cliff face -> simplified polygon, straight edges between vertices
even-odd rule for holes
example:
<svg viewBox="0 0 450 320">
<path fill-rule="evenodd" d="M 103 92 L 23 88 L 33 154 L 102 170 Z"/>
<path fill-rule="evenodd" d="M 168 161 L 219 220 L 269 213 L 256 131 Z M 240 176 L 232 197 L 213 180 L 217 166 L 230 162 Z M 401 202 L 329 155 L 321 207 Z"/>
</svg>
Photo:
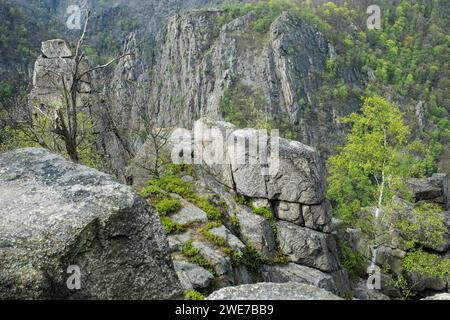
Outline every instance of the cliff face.
<svg viewBox="0 0 450 320">
<path fill-rule="evenodd" d="M 344 130 L 337 119 L 359 109 L 359 101 L 350 99 L 348 104 L 339 107 L 333 106 L 313 107 L 313 99 L 323 87 L 328 62 L 337 58 L 334 48 L 317 28 L 285 12 L 275 19 L 268 30 L 258 31 L 254 29 L 255 17 L 252 12 L 235 19 L 224 20 L 224 12 L 219 10 L 197 10 L 170 18 L 167 25 L 155 38 L 155 47 L 150 50 L 147 45 L 139 44 L 138 35 L 133 34 L 126 43 L 127 48 L 138 47 L 133 56 L 120 62 L 107 89 L 118 98 L 110 104 L 115 113 L 123 120 L 120 131 L 130 127 L 139 128 L 143 121 L 138 119 L 142 109 L 128 103 L 128 107 L 124 108 L 130 95 L 129 83 L 145 83 L 148 102 L 146 112 L 156 118 L 160 126 L 192 128 L 193 123 L 202 116 L 212 119 L 224 119 L 239 126 L 269 126 L 281 129 L 283 134 L 317 148 L 325 154 L 329 153 L 335 145 L 342 141 Z M 337 76 L 347 87 L 360 88 L 361 75 L 353 69 L 337 70 Z M 128 136 L 129 149 L 139 148 L 139 139 Z M 153 52 L 149 60 L 149 50 Z"/>
</svg>

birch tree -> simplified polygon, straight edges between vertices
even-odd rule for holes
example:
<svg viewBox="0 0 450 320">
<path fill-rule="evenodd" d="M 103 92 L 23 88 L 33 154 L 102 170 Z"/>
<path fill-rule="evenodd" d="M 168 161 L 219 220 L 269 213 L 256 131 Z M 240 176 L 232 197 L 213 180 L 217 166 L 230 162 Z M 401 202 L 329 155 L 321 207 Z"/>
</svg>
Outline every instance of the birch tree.
<svg viewBox="0 0 450 320">
<path fill-rule="evenodd" d="M 330 158 L 328 165 L 329 173 L 329 197 L 334 202 L 337 215 L 346 222 L 350 223 L 357 218 L 357 214 L 362 207 L 375 207 L 375 218 L 379 218 L 383 205 L 401 185 L 408 174 L 404 169 L 403 160 L 407 157 L 403 155 L 410 132 L 403 122 L 403 115 L 398 108 L 379 96 L 375 96 L 366 99 L 363 105 L 361 114 L 353 114 L 343 119 L 344 123 L 349 123 L 352 127 L 351 131 L 347 137 L 345 146 L 340 149 L 337 155 Z"/>
</svg>

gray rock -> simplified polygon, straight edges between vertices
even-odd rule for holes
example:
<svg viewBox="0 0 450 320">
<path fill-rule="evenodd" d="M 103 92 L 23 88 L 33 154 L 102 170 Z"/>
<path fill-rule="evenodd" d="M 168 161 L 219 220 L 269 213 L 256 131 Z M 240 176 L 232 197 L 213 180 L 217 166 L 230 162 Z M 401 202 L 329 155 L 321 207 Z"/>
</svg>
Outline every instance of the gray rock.
<svg viewBox="0 0 450 320">
<path fill-rule="evenodd" d="M 207 214 L 202 210 L 194 205 L 180 198 L 180 200 L 182 207 L 177 213 L 170 215 L 170 219 L 177 223 L 183 225 L 187 225 L 193 223 L 205 223 L 208 219 Z"/>
<path fill-rule="evenodd" d="M 331 275 L 312 268 L 292 263 L 285 265 L 263 265 L 260 271 L 265 282 L 283 283 L 288 282 L 300 282 L 309 284 L 326 290 L 338 294 L 338 290 Z"/>
<path fill-rule="evenodd" d="M 421 300 L 450 300 L 450 293 L 442 293 L 440 294 L 435 294 L 437 295 L 427 297 Z"/>
<path fill-rule="evenodd" d="M 343 269 L 339 270 L 331 273 L 332 278 L 333 278 L 337 294 L 347 294 L 351 292 L 351 285 L 349 277 L 347 270 Z"/>
<path fill-rule="evenodd" d="M 256 155 L 250 152 L 248 147 L 258 145 L 261 138 L 256 129 L 245 129 L 237 130 L 232 124 L 203 118 L 195 122 L 194 133 L 197 141 L 195 145 L 195 153 L 203 157 L 203 165 L 210 174 L 223 184 L 234 189 L 240 194 L 254 198 L 261 198 L 313 205 L 322 203 L 325 195 L 325 175 L 320 158 L 316 150 L 299 142 L 285 139 L 278 139 L 278 152 L 267 153 L 259 151 Z M 222 162 L 212 161 L 203 155 L 215 154 Z M 261 139 L 265 141 L 270 150 L 274 149 L 271 138 Z M 219 150 L 215 149 L 220 146 L 224 146 Z"/>
<path fill-rule="evenodd" d="M 168 252 L 167 241 L 158 216 L 150 206 L 130 188 L 117 183 L 112 177 L 90 168 L 74 164 L 43 149 L 28 148 L 0 154 L 0 284 L 0 299 L 167 299 L 181 296 L 181 288 Z M 70 291 L 66 285 L 69 275 L 67 271 L 69 266 L 78 266 L 81 272 L 81 290 Z"/>
<path fill-rule="evenodd" d="M 414 274 L 409 274 L 408 273 L 407 278 L 410 282 L 415 284 L 414 289 L 418 291 L 432 290 L 437 292 L 446 290 L 450 281 L 450 277 L 431 277 L 421 276 L 416 273 L 412 273 Z"/>
<path fill-rule="evenodd" d="M 296 224 L 302 226 L 306 226 L 302 215 L 302 208 L 301 204 L 297 203 L 292 203 L 280 201 L 276 201 L 274 204 L 274 209 L 275 215 L 278 219 Z"/>
<path fill-rule="evenodd" d="M 341 298 L 323 289 L 319 288 L 303 283 L 287 282 L 289 283 L 263 283 L 244 285 L 233 287 L 224 288 L 217 291 L 208 296 L 206 300 L 342 300 Z"/>
<path fill-rule="evenodd" d="M 235 277 L 235 285 L 248 284 L 254 283 L 254 277 L 253 277 L 245 266 L 239 266 L 237 269 L 236 267 L 234 271 Z"/>
<path fill-rule="evenodd" d="M 279 148 L 279 157 L 269 157 L 269 167 L 279 166 L 277 175 L 270 176 L 267 186 L 268 199 L 274 199 L 290 202 L 294 202 L 311 205 L 323 203 L 325 195 L 325 175 L 321 160 L 316 150 L 299 142 L 285 139 L 280 139 Z"/>
<path fill-rule="evenodd" d="M 213 274 L 198 265 L 181 261 L 174 261 L 174 266 L 181 283 L 184 289 L 188 291 L 194 289 L 200 289 L 207 288 L 211 283 L 214 279 Z"/>
<path fill-rule="evenodd" d="M 237 128 L 230 123 L 219 121 L 214 121 L 207 118 L 202 118 L 194 123 L 193 132 L 195 139 L 193 149 L 195 157 L 193 162 L 196 164 L 201 164 L 203 169 L 224 185 L 230 188 L 234 188 L 234 183 L 226 146 L 226 142 L 229 136 Z M 219 161 L 209 161 L 208 155 L 217 155 Z M 223 147 L 218 154 L 216 147 Z"/>
<path fill-rule="evenodd" d="M 172 253 L 177 251 L 181 251 L 183 244 L 191 240 L 191 235 L 187 232 L 183 233 L 170 235 L 168 237 L 169 251 Z"/>
<path fill-rule="evenodd" d="M 41 49 L 43 55 L 47 58 L 68 58 L 72 56 L 72 52 L 71 51 L 68 47 L 66 42 L 64 40 L 60 39 L 53 39 L 46 41 L 42 42 Z"/>
<path fill-rule="evenodd" d="M 210 229 L 209 232 L 225 240 L 226 243 L 228 247 L 238 250 L 242 252 L 245 252 L 246 247 L 245 246 L 239 238 L 232 234 L 233 233 L 224 226 L 221 226 L 221 227 Z"/>
<path fill-rule="evenodd" d="M 443 205 L 448 207 L 448 178 L 446 174 L 433 174 L 432 177 L 425 179 L 410 179 L 407 181 L 407 185 L 414 196 L 416 201 L 426 200 L 435 202 Z"/>
<path fill-rule="evenodd" d="M 271 206 L 270 201 L 269 203 L 268 199 L 262 198 L 253 198 L 252 201 L 253 207 L 258 208 L 263 208 L 265 207 L 270 208 Z"/>
<path fill-rule="evenodd" d="M 242 241 L 247 244 L 251 244 L 263 257 L 269 260 L 273 259 L 275 252 L 275 238 L 269 222 L 264 218 L 251 212 L 252 211 L 242 206 L 236 213 L 237 218 L 240 226 L 240 234 Z"/>
<path fill-rule="evenodd" d="M 192 246 L 200 250 L 201 254 L 208 262 L 214 270 L 218 276 L 226 275 L 232 272 L 232 268 L 230 260 L 228 256 L 222 252 L 213 248 L 210 245 L 200 241 L 194 241 Z"/>
<path fill-rule="evenodd" d="M 320 205 L 308 206 L 306 205 L 302 206 L 302 212 L 305 223 L 305 226 L 312 229 L 329 233 L 331 230 L 331 218 L 332 216 L 331 211 L 331 207 L 330 202 L 326 201 Z"/>
<path fill-rule="evenodd" d="M 377 257 L 376 261 L 377 265 L 381 266 L 388 265 L 390 269 L 397 273 L 401 273 L 402 267 L 402 259 L 406 256 L 406 252 L 397 248 L 392 248 L 385 246 L 380 246 L 377 251 Z"/>
<path fill-rule="evenodd" d="M 385 295 L 391 298 L 400 298 L 403 296 L 402 295 L 393 278 L 390 274 L 381 273 L 381 292 Z"/>
<path fill-rule="evenodd" d="M 257 129 L 242 129 L 234 131 L 229 137 L 228 141 L 232 140 L 232 144 L 227 143 L 227 158 L 229 159 L 235 188 L 238 193 L 253 198 L 268 198 L 268 192 L 266 184 L 267 166 L 267 161 L 268 139 L 266 135 L 260 136 Z M 261 148 L 261 139 L 265 144 L 264 148 Z M 248 151 L 255 150 L 255 153 Z M 260 150 L 265 150 L 265 154 Z"/>
<path fill-rule="evenodd" d="M 354 299 L 355 298 L 361 300 L 391 300 L 388 296 L 377 290 L 374 290 L 368 289 L 366 281 L 360 281 L 353 290 Z"/>
<path fill-rule="evenodd" d="M 277 224 L 278 238 L 280 242 L 280 248 L 284 254 L 288 255 L 292 259 L 290 261 L 318 269 L 325 272 L 331 272 L 339 270 L 340 266 L 337 253 L 337 249 L 335 240 L 333 236 L 302 227 L 283 221 L 279 221 Z"/>
</svg>

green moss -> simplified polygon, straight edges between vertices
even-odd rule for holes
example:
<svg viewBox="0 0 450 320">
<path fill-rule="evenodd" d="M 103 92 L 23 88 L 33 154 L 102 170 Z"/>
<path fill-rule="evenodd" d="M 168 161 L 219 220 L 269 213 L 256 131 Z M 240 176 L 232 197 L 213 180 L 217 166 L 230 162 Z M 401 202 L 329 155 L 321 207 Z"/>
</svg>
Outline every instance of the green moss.
<svg viewBox="0 0 450 320">
<path fill-rule="evenodd" d="M 199 292 L 195 290 L 185 291 L 185 299 L 188 300 L 205 300 L 205 296 Z"/>
<path fill-rule="evenodd" d="M 181 164 L 177 164 L 171 163 L 166 166 L 166 168 L 167 174 L 173 176 L 184 176 L 188 175 L 189 176 L 193 176 L 194 174 L 192 165 L 183 163 Z"/>
<path fill-rule="evenodd" d="M 156 192 L 159 190 L 163 190 L 168 192 L 177 194 L 181 196 L 188 201 L 194 204 L 204 211 L 207 215 L 209 220 L 214 221 L 220 221 L 221 217 L 221 213 L 219 209 L 212 204 L 209 200 L 203 197 L 197 196 L 194 191 L 194 187 L 192 183 L 183 181 L 182 179 L 172 174 L 171 175 L 165 176 L 158 179 L 151 180 L 149 183 L 150 186 L 143 191 L 149 193 L 152 191 Z M 180 172 L 186 172 L 186 170 L 189 170 L 189 166 L 183 165 L 174 165 L 171 170 L 173 174 L 176 171 L 183 170 Z"/>
<path fill-rule="evenodd" d="M 207 224 L 202 228 L 200 230 L 203 236 L 211 242 L 220 247 L 225 247 L 226 243 L 225 239 L 210 232 L 211 229 L 216 228 L 221 226 L 221 224 L 217 222 L 211 222 Z"/>
<path fill-rule="evenodd" d="M 166 198 L 164 199 L 163 199 L 158 202 L 157 203 L 155 207 L 160 216 L 165 216 L 169 214 L 177 212 L 181 207 L 181 205 L 180 200 L 172 198 Z"/>
<path fill-rule="evenodd" d="M 215 272 L 214 270 L 209 263 L 202 255 L 199 249 L 195 248 L 192 241 L 188 241 L 183 245 L 182 250 L 183 255 L 184 255 L 188 258 L 189 258 L 190 262 L 194 263 L 204 268 L 214 274 Z"/>
<path fill-rule="evenodd" d="M 242 205 L 251 206 L 251 202 L 250 198 L 247 197 L 243 195 L 238 194 L 234 194 L 233 196 L 233 200 L 238 204 Z"/>
<path fill-rule="evenodd" d="M 230 220 L 230 221 L 232 225 L 235 229 L 235 231 L 240 232 L 240 223 L 236 212 L 235 212 L 231 215 Z"/>
<path fill-rule="evenodd" d="M 221 219 L 221 214 L 220 210 L 210 203 L 210 201 L 203 197 L 194 196 L 187 199 L 189 201 L 196 205 L 206 213 L 210 221 L 220 221 Z"/>
<path fill-rule="evenodd" d="M 160 196 L 164 193 L 163 192 L 159 187 L 152 185 L 142 189 L 140 193 L 145 198 L 151 198 Z"/>
<path fill-rule="evenodd" d="M 224 251 L 230 258 L 231 263 L 233 267 L 238 267 L 244 265 L 246 260 L 244 254 L 239 250 L 234 249 L 230 248 L 225 248 Z"/>
<path fill-rule="evenodd" d="M 292 260 L 288 256 L 283 253 L 279 247 L 278 245 L 277 248 L 275 256 L 273 260 L 273 263 L 276 264 L 285 265 L 290 263 L 291 261 Z"/>
<path fill-rule="evenodd" d="M 165 216 L 162 216 L 161 219 L 162 224 L 165 232 L 167 236 L 168 235 L 173 233 L 177 233 L 185 231 L 186 227 L 186 226 L 180 224 L 175 222 L 169 218 Z"/>
<path fill-rule="evenodd" d="M 247 254 L 244 258 L 244 264 L 249 270 L 253 272 L 257 272 L 261 266 L 265 261 L 265 260 L 256 249 L 253 245 L 249 244 L 246 245 L 246 250 Z"/>
<path fill-rule="evenodd" d="M 266 207 L 262 207 L 258 208 L 253 208 L 253 212 L 256 214 L 261 216 L 268 220 L 271 226 L 271 228 L 275 236 L 277 235 L 276 219 L 275 218 L 270 208 Z"/>
<path fill-rule="evenodd" d="M 180 178 L 174 175 L 168 175 L 157 179 L 151 180 L 149 183 L 150 186 L 156 187 L 165 191 L 177 194 L 185 198 L 196 197 L 194 192 L 192 183 L 186 182 Z"/>
</svg>

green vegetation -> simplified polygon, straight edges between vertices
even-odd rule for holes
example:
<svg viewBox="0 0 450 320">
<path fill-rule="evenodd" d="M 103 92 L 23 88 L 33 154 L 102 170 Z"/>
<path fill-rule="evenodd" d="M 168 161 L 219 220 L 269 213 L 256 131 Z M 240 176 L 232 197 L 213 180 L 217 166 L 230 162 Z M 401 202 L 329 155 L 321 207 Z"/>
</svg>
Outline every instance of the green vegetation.
<svg viewBox="0 0 450 320">
<path fill-rule="evenodd" d="M 266 207 L 261 207 L 257 208 L 253 208 L 253 211 L 254 213 L 263 217 L 270 223 L 273 234 L 276 236 L 277 232 L 276 220 L 270 208 Z"/>
<path fill-rule="evenodd" d="M 183 255 L 184 255 L 188 258 L 189 258 L 190 262 L 194 263 L 204 268 L 214 274 L 215 272 L 214 270 L 209 263 L 201 254 L 200 250 L 194 247 L 192 241 L 188 241 L 183 245 L 182 250 Z"/>
<path fill-rule="evenodd" d="M 220 221 L 221 217 L 221 211 L 207 199 L 203 197 L 195 195 L 193 183 L 184 181 L 177 176 L 172 174 L 169 174 L 160 178 L 149 181 L 149 187 L 145 188 L 142 192 L 144 195 L 153 196 L 162 190 L 166 192 L 178 194 L 188 201 L 194 204 L 207 213 L 208 219 L 212 221 Z"/>
<path fill-rule="evenodd" d="M 211 229 L 216 228 L 221 226 L 221 223 L 215 222 L 210 222 L 200 229 L 200 231 L 206 239 L 207 239 L 211 242 L 220 247 L 225 247 L 226 245 L 225 239 L 210 232 Z"/>
<path fill-rule="evenodd" d="M 408 204 L 396 197 L 398 193 L 409 199 L 404 181 L 409 177 L 424 173 L 426 169 L 415 159 L 419 155 L 411 153 L 411 149 L 416 149 L 418 143 L 412 148 L 408 148 L 409 129 L 403 124 L 403 115 L 397 107 L 380 97 L 375 96 L 365 99 L 361 115 L 354 114 L 342 120 L 352 125 L 351 131 L 347 137 L 345 146 L 340 149 L 338 154 L 329 159 L 328 168 L 330 174 L 328 195 L 334 206 L 336 215 L 348 226 L 359 227 L 374 245 L 406 240 L 407 255 L 403 260 L 403 272 L 410 276 L 416 275 L 432 278 L 448 275 L 450 260 L 425 252 L 421 246 L 434 247 L 442 244 L 446 230 L 441 212 L 442 208 L 436 205 L 422 202 L 407 210 Z M 343 265 L 353 274 L 359 274 L 364 259 L 344 245 L 341 254 Z M 395 284 L 406 298 L 413 296 L 416 283 L 402 274 L 394 274 Z M 391 234 L 392 229 L 401 235 L 401 239 L 396 239 Z M 370 210 L 363 210 L 364 206 L 375 208 L 375 214 Z"/>
<path fill-rule="evenodd" d="M 231 215 L 230 220 L 232 221 L 230 221 L 236 232 L 240 232 L 240 225 L 239 220 L 237 216 L 237 213 L 235 212 Z"/>
<path fill-rule="evenodd" d="M 5 136 L 3 143 L 0 143 L 0 152 L 18 148 L 33 147 L 43 147 L 49 150 L 63 155 L 68 158 L 68 154 L 64 143 L 57 135 L 52 132 L 53 124 L 51 118 L 41 113 L 37 112 L 32 115 L 32 126 L 28 123 L 19 125 L 13 127 L 9 125 L 4 125 L 1 135 Z M 79 162 L 87 166 L 101 170 L 103 167 L 103 157 L 98 152 L 95 145 L 96 137 L 94 124 L 89 116 L 82 112 L 77 112 L 77 121 L 79 125 L 79 134 L 80 138 L 78 144 Z"/>
<path fill-rule="evenodd" d="M 243 84 L 238 80 L 229 87 L 225 91 L 220 104 L 225 121 L 232 123 L 241 128 L 250 127 L 261 129 L 271 129 L 275 128 L 275 123 L 269 118 L 268 111 L 263 109 L 267 108 L 267 104 L 262 93 L 248 86 Z"/>
<path fill-rule="evenodd" d="M 178 199 L 170 198 L 160 200 L 155 207 L 157 211 L 160 215 L 166 215 L 177 212 L 181 207 L 181 203 Z"/>
<path fill-rule="evenodd" d="M 375 96 L 365 99 L 361 115 L 353 114 L 341 120 L 352 125 L 352 129 L 347 137 L 345 146 L 340 149 L 338 154 L 330 158 L 328 163 L 329 179 L 329 186 L 328 195 L 334 206 L 336 216 L 349 225 L 356 225 L 361 208 L 372 206 L 380 210 L 382 205 L 386 205 L 397 191 L 404 190 L 404 180 L 413 173 L 409 169 L 409 162 L 412 157 L 405 150 L 410 132 L 403 122 L 403 115 L 397 107 L 380 97 Z"/>
<path fill-rule="evenodd" d="M 265 261 L 265 259 L 261 256 L 256 248 L 250 244 L 246 243 L 246 248 L 247 256 L 244 257 L 244 264 L 249 270 L 253 272 L 257 272 L 261 266 Z"/>
<path fill-rule="evenodd" d="M 205 296 L 199 292 L 195 290 L 185 291 L 185 299 L 188 300 L 205 300 Z"/>
<path fill-rule="evenodd" d="M 366 274 L 366 259 L 363 254 L 358 252 L 354 253 L 346 243 L 342 242 L 341 243 L 340 259 L 343 266 L 349 273 L 350 277 L 362 276 Z"/>
<path fill-rule="evenodd" d="M 167 235 L 175 233 L 179 233 L 184 231 L 186 230 L 186 226 L 175 222 L 166 216 L 161 216 L 161 220 L 164 230 L 166 234 Z"/>
</svg>

